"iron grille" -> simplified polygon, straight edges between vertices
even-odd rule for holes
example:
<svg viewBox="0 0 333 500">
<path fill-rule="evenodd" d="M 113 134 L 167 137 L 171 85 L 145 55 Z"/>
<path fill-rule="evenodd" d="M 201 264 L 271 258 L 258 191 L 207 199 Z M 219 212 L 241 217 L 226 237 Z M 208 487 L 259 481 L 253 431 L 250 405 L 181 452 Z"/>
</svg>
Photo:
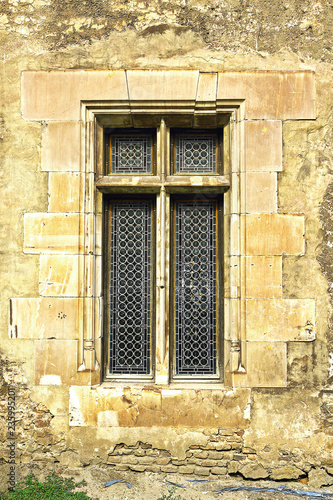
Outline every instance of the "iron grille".
<svg viewBox="0 0 333 500">
<path fill-rule="evenodd" d="M 152 136 L 128 136 L 116 136 L 112 137 L 111 150 L 111 173 L 120 174 L 140 174 L 151 173 L 152 153 L 151 155 L 152 141 Z"/>
<path fill-rule="evenodd" d="M 216 136 L 186 136 L 178 135 L 176 138 L 176 173 L 212 173 L 216 172 Z"/>
<path fill-rule="evenodd" d="M 110 267 L 110 356 L 110 372 L 116 374 L 132 374 L 145 375 L 150 373 L 151 327 L 151 254 L 152 205 L 151 201 L 111 201 L 111 244 Z"/>
<path fill-rule="evenodd" d="M 204 375 L 215 374 L 216 370 L 217 338 L 216 340 L 217 319 L 216 315 L 217 303 L 216 286 L 217 282 L 216 271 L 217 201 L 198 202 L 194 201 L 177 201 L 176 206 L 176 274 L 175 299 L 176 303 L 175 312 L 175 341 L 176 375 L 200 374 Z"/>
</svg>

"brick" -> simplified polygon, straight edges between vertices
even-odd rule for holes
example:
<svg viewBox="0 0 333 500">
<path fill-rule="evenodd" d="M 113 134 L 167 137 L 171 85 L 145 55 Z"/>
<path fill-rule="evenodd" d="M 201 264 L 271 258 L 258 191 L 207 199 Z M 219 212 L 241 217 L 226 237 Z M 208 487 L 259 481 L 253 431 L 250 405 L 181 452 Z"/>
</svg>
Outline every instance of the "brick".
<svg viewBox="0 0 333 500">
<path fill-rule="evenodd" d="M 217 465 L 217 462 L 215 460 L 211 460 L 207 459 L 209 460 L 202 460 L 201 465 L 204 467 L 213 467 Z"/>
<path fill-rule="evenodd" d="M 138 457 L 138 462 L 139 464 L 148 465 L 155 463 L 155 461 L 154 457 L 144 456 L 142 457 Z"/>
<path fill-rule="evenodd" d="M 207 476 L 210 475 L 210 470 L 208 468 L 200 467 L 195 467 L 194 472 L 194 474 L 199 475 Z"/>
<path fill-rule="evenodd" d="M 195 100 L 197 91 L 199 72 L 194 70 L 184 71 L 171 70 L 165 71 L 151 70 L 147 71 L 143 70 L 131 70 L 127 72 L 127 77 L 129 93 L 129 97 L 131 101 L 144 100 Z"/>
<path fill-rule="evenodd" d="M 126 456 L 126 458 L 124 458 L 124 463 L 132 465 L 134 465 L 138 463 L 138 458 L 133 456 Z"/>
<path fill-rule="evenodd" d="M 283 299 L 259 300 L 246 300 L 246 336 L 247 340 L 262 341 L 313 341 L 315 338 L 315 304 L 314 300 L 308 299 Z"/>
<path fill-rule="evenodd" d="M 245 187 L 245 197 L 244 206 L 245 212 L 250 214 L 269 213 L 276 213 L 278 208 L 277 203 L 277 174 L 268 172 L 248 172 L 245 174 L 241 174 L 244 179 L 243 180 Z"/>
<path fill-rule="evenodd" d="M 146 467 L 146 471 L 152 472 L 155 473 L 159 473 L 161 469 L 160 468 L 159 466 L 155 465 L 150 465 Z"/>
<path fill-rule="evenodd" d="M 107 461 L 107 463 L 112 465 L 113 464 L 117 464 L 121 463 L 121 457 L 117 457 L 116 456 L 112 457 L 109 457 Z"/>
<path fill-rule="evenodd" d="M 227 471 L 227 468 L 225 467 L 214 467 L 211 469 L 211 473 L 215 475 L 226 475 Z"/>
<path fill-rule="evenodd" d="M 192 474 L 194 471 L 195 468 L 196 467 L 187 465 L 188 466 L 182 466 L 178 467 L 178 471 L 177 472 L 181 474 Z"/>
<path fill-rule="evenodd" d="M 143 472 L 147 469 L 146 468 L 145 466 L 137 465 L 132 465 L 128 468 L 131 470 L 137 472 Z"/>
<path fill-rule="evenodd" d="M 125 471 L 129 470 L 129 466 L 124 464 L 120 464 L 116 465 L 114 469 L 118 471 Z"/>
<path fill-rule="evenodd" d="M 220 451 L 210 451 L 208 455 L 208 458 L 212 459 L 219 460 L 223 458 L 223 453 L 222 451 L 218 452 Z"/>
<path fill-rule="evenodd" d="M 208 452 L 206 451 L 199 450 L 201 451 L 195 450 L 193 453 L 193 457 L 198 458 L 204 459 L 208 457 Z"/>
<path fill-rule="evenodd" d="M 41 163 L 41 167 L 42 171 L 57 172 L 78 172 L 80 169 L 80 135 L 81 127 L 79 122 L 50 122 L 44 126 L 42 130 Z"/>
<path fill-rule="evenodd" d="M 161 465 L 165 465 L 169 464 L 171 459 L 166 457 L 161 457 L 163 458 L 156 458 L 156 464 Z"/>
<path fill-rule="evenodd" d="M 245 121 L 245 134 L 246 138 L 245 142 L 246 146 L 245 152 L 246 156 L 246 172 L 269 172 L 282 171 L 282 121 L 271 121 L 257 120 L 255 121 Z"/>
<path fill-rule="evenodd" d="M 245 239 L 243 242 L 243 253 L 247 255 L 280 255 L 283 253 L 290 255 L 295 255 L 304 253 L 304 217 L 295 215 L 272 214 L 242 216 L 243 222 L 245 229 Z"/>
<path fill-rule="evenodd" d="M 219 451 L 227 451 L 232 449 L 230 448 L 232 448 L 230 444 L 226 443 L 218 443 L 216 446 L 216 450 Z"/>
<path fill-rule="evenodd" d="M 166 466 L 161 466 L 161 471 L 163 472 L 170 473 L 174 473 L 178 471 L 178 467 L 170 465 L 164 465 Z"/>
<path fill-rule="evenodd" d="M 84 178 L 83 174 L 75 172 L 49 172 L 49 197 L 48 212 L 61 212 L 65 213 L 70 212 L 79 212 L 83 210 L 84 184 Z"/>
<path fill-rule="evenodd" d="M 245 116 L 248 119 L 316 119 L 315 98 L 315 75 L 313 71 L 290 71 L 286 72 L 272 71 L 260 71 L 256 72 L 231 72 L 219 73 L 218 78 L 218 86 L 217 99 L 246 99 Z"/>
<path fill-rule="evenodd" d="M 80 101 L 85 100 L 123 100 L 128 98 L 125 71 L 25 71 L 22 74 L 22 109 L 24 118 L 30 120 L 80 120 Z"/>
</svg>

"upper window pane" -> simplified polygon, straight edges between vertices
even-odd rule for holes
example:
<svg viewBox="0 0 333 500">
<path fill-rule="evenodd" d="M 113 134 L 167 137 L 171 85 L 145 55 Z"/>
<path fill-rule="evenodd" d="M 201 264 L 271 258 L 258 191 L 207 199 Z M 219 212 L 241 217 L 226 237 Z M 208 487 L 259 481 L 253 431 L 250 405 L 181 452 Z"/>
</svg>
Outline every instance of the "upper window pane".
<svg viewBox="0 0 333 500">
<path fill-rule="evenodd" d="M 175 143 L 175 157 L 176 173 L 181 173 L 185 174 L 190 173 L 217 173 L 217 138 L 215 134 L 213 135 L 177 135 Z"/>
<path fill-rule="evenodd" d="M 152 172 L 152 135 L 132 135 L 130 136 L 124 135 L 122 136 L 113 136 L 111 140 L 111 173 L 116 174 L 146 174 Z"/>
</svg>

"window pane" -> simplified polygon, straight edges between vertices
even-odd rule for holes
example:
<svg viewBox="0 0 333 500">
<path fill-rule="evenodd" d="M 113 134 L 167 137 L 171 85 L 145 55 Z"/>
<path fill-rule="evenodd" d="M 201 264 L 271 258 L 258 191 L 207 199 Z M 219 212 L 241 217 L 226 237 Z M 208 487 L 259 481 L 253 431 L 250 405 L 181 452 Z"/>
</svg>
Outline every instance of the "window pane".
<svg viewBox="0 0 333 500">
<path fill-rule="evenodd" d="M 217 203 L 215 200 L 206 202 L 188 201 L 176 201 L 176 270 L 175 299 L 176 303 L 175 312 L 175 341 L 176 375 L 203 374 L 207 375 L 216 373 L 216 354 L 217 350 L 216 341 L 217 319 L 216 313 L 217 305 L 217 297 L 216 290 L 217 280 L 216 273 Z"/>
<path fill-rule="evenodd" d="M 216 172 L 216 136 L 180 136 L 176 136 L 176 173 L 212 173 Z"/>
<path fill-rule="evenodd" d="M 111 152 L 111 173 L 119 174 L 128 173 L 138 174 L 151 173 L 151 159 L 152 137 L 150 136 L 116 136 L 112 137 Z"/>
<path fill-rule="evenodd" d="M 152 203 L 148 201 L 112 201 L 111 206 L 111 240 L 110 263 L 110 363 L 110 372 L 116 374 L 150 374 L 151 326 L 151 255 Z"/>
</svg>

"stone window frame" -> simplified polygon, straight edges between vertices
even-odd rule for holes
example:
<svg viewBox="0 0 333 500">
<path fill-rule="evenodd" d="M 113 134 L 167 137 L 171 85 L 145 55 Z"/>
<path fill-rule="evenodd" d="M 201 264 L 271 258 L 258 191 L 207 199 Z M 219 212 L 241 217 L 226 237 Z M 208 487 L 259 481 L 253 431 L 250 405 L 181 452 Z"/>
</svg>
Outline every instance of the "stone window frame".
<svg viewBox="0 0 333 500">
<path fill-rule="evenodd" d="M 81 169 L 85 174 L 86 179 L 84 193 L 84 248 L 89 248 L 92 255 L 96 255 L 95 248 L 101 248 L 103 244 L 101 231 L 97 230 L 96 215 L 102 212 L 103 192 L 112 192 L 112 186 L 105 189 L 107 182 L 103 175 L 104 128 L 111 127 L 115 128 L 128 127 L 132 123 L 138 126 L 148 123 L 156 127 L 161 116 L 165 116 L 172 126 L 190 126 L 203 129 L 208 124 L 216 123 L 216 128 L 223 127 L 224 139 L 223 153 L 224 157 L 224 201 L 224 332 L 223 364 L 224 380 L 223 385 L 231 386 L 231 375 L 238 372 L 245 373 L 246 347 L 245 326 L 241 319 L 244 317 L 241 281 L 242 276 L 241 239 L 243 220 L 241 216 L 241 196 L 244 180 L 240 173 L 244 172 L 244 131 L 245 99 L 238 100 L 218 100 L 209 102 L 169 101 L 116 101 L 101 102 L 81 101 Z M 98 336 L 103 327 L 103 299 L 84 301 L 79 330 L 78 371 L 94 371 L 101 363 L 101 343 Z M 170 365 L 167 353 L 165 327 L 157 324 L 156 354 L 155 385 L 187 384 L 188 381 L 170 381 L 169 367 Z M 96 267 L 95 259 L 84 259 L 82 273 L 84 280 L 83 290 L 89 290 L 94 297 L 99 286 L 101 278 Z M 221 191 L 221 186 L 210 186 L 207 181 L 207 190 Z M 87 214 L 95 214 L 92 224 Z M 214 382 L 206 379 L 202 382 L 208 384 Z M 114 190 L 121 193 L 121 185 Z M 157 295 L 156 303 L 162 300 Z M 229 265 L 232 254 L 233 265 Z M 196 378 L 192 383 L 200 383 Z M 230 189 L 225 190 L 229 183 Z"/>
</svg>

